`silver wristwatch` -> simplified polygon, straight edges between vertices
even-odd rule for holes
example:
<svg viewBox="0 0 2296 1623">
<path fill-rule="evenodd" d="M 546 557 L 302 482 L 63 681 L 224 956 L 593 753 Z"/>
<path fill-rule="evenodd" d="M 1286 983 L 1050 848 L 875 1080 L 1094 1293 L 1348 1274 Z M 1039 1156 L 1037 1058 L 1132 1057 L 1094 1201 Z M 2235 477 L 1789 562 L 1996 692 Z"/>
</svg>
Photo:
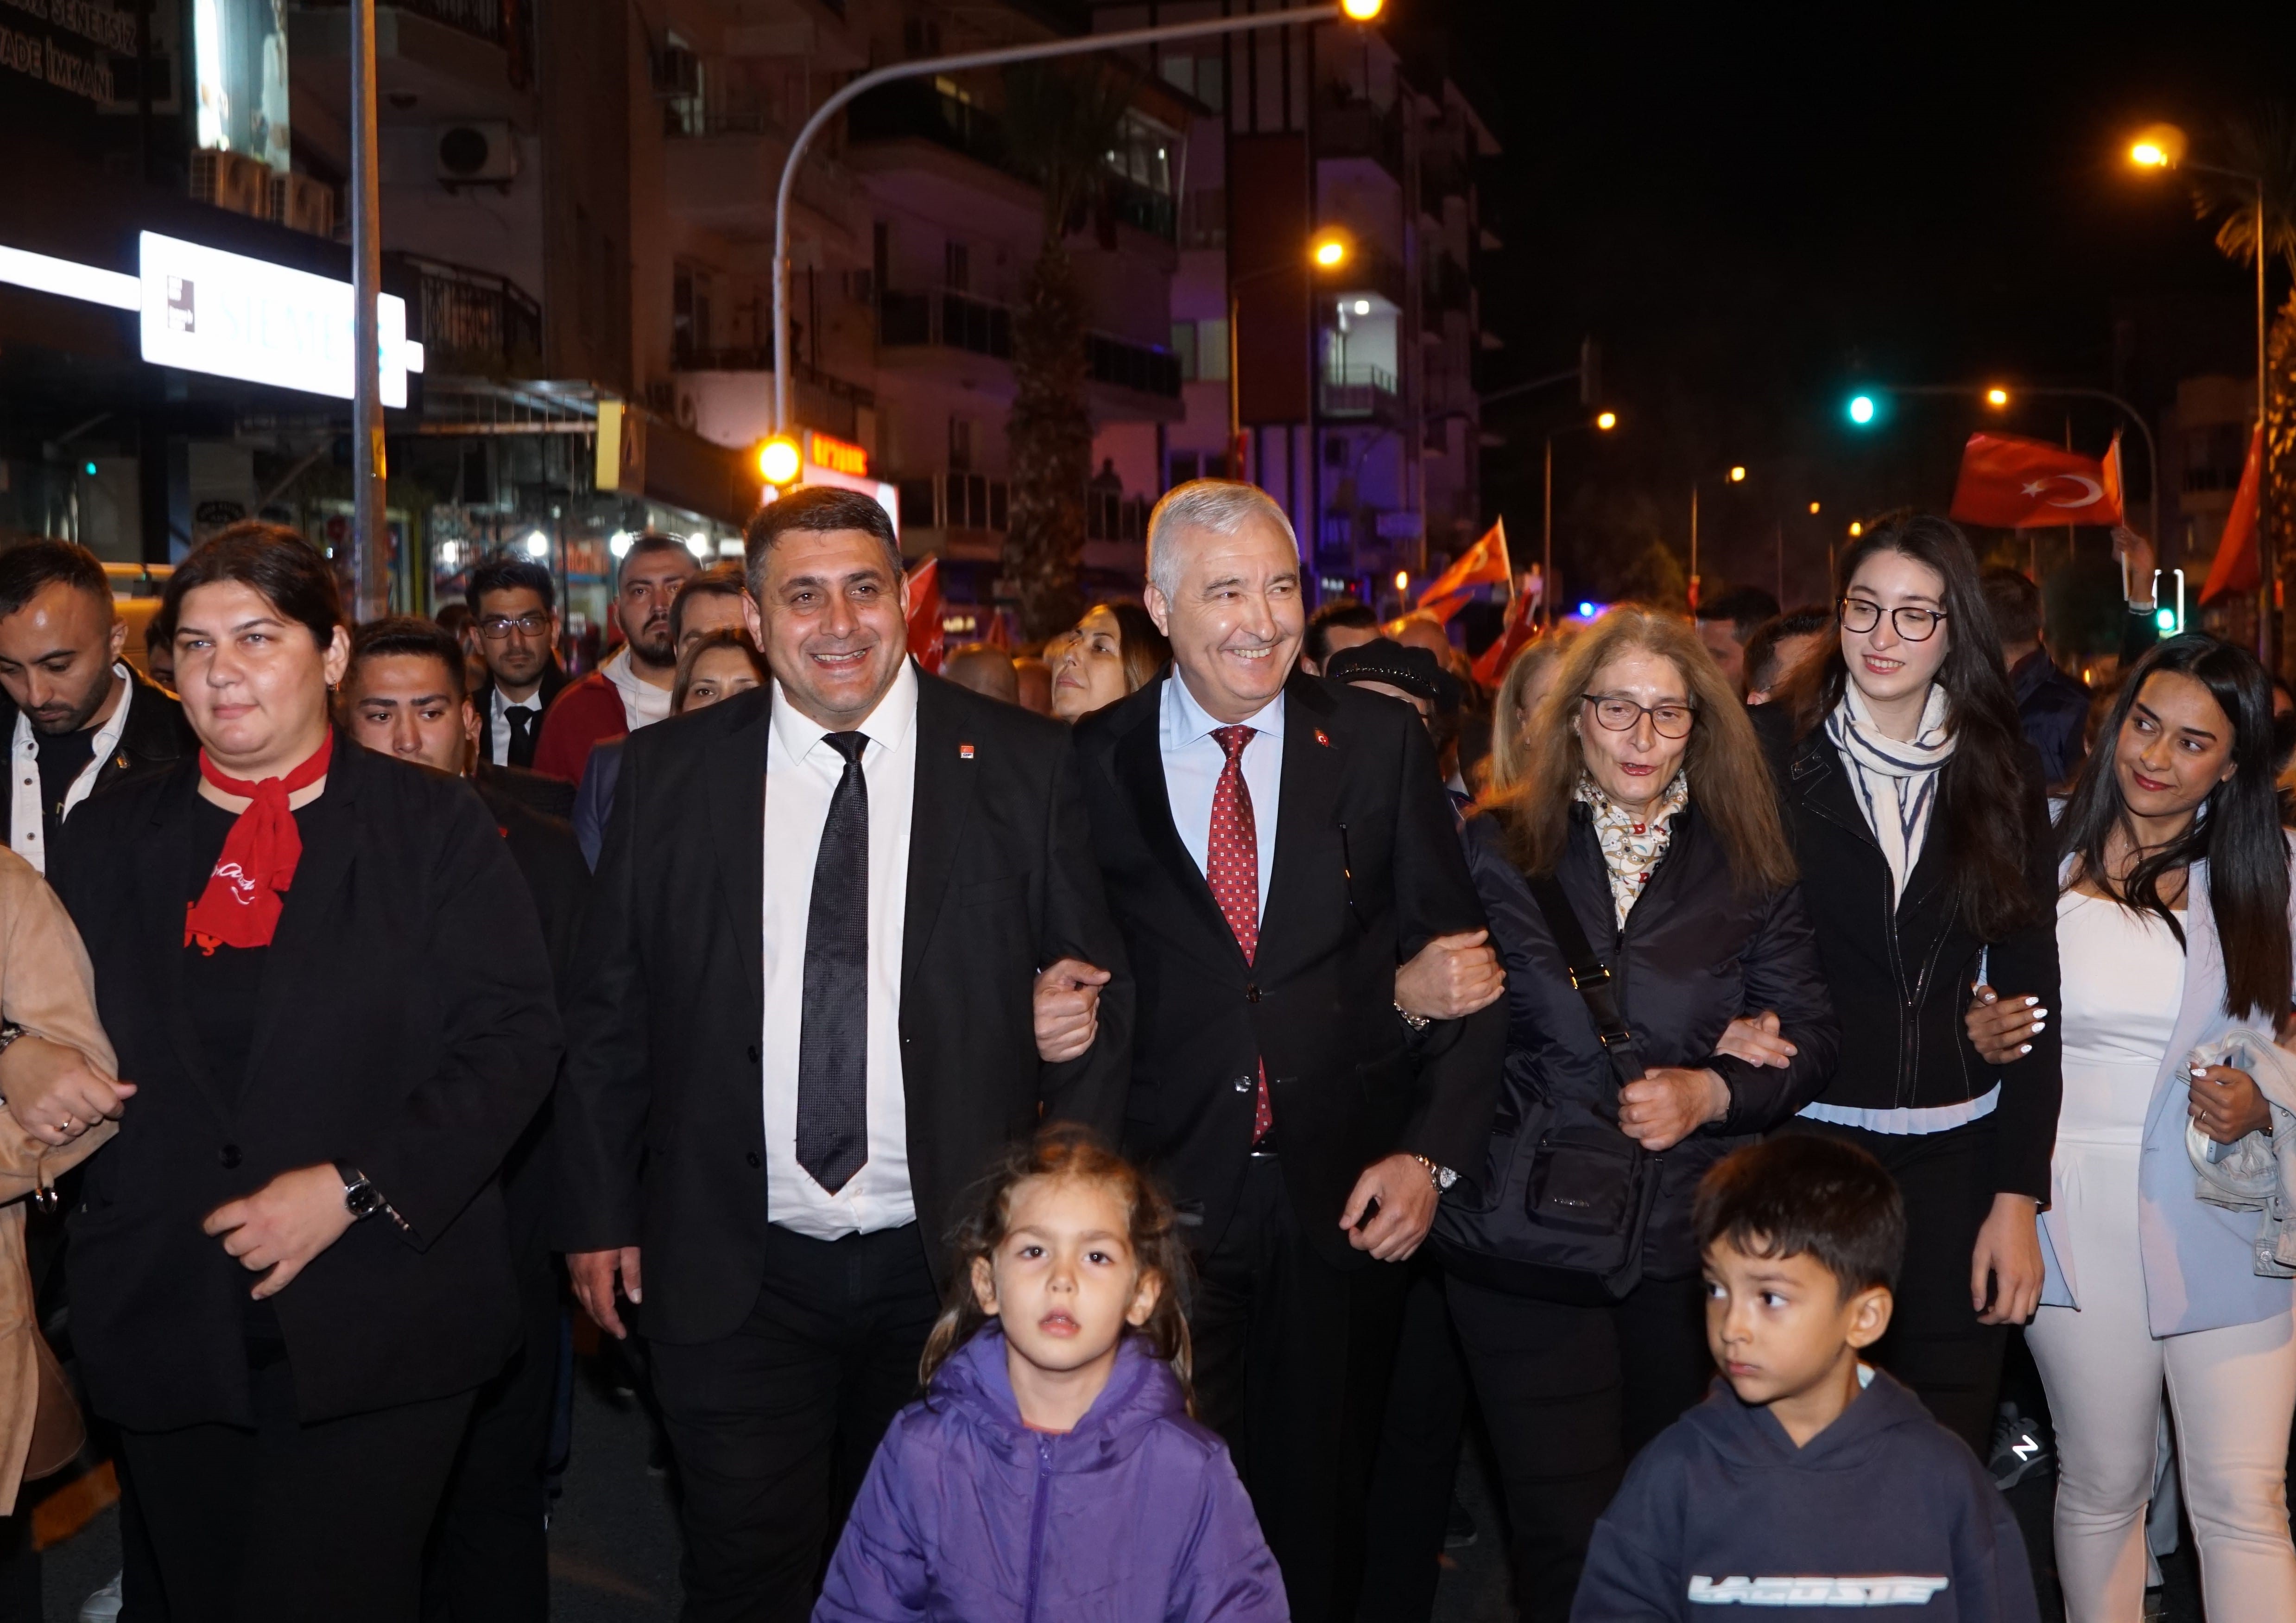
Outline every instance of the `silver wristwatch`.
<svg viewBox="0 0 2296 1623">
<path fill-rule="evenodd" d="M 1423 1155 L 1414 1154 L 1412 1159 L 1426 1170 L 1435 1189 L 1439 1193 L 1448 1191 L 1457 1181 L 1458 1174 L 1453 1169 L 1440 1166 Z"/>
<path fill-rule="evenodd" d="M 1415 1014 L 1403 1007 L 1398 1001 L 1394 1004 L 1396 1012 L 1405 1024 L 1414 1033 L 1423 1031 L 1433 1022 L 1431 1017 Z"/>
</svg>

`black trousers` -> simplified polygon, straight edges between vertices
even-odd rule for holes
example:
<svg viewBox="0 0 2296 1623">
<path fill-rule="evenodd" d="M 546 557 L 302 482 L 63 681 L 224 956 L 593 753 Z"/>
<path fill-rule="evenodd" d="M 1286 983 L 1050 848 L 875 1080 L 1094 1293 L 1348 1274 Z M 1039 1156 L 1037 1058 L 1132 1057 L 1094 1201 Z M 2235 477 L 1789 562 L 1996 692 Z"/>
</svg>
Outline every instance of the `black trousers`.
<svg viewBox="0 0 2296 1623">
<path fill-rule="evenodd" d="M 549 1608 L 545 1483 L 558 1380 L 561 1312 L 557 1270 L 545 1252 L 520 1258 L 523 1336 L 521 1349 L 507 1368 L 479 1390 L 430 1537 L 425 1565 L 422 1609 L 427 1623 L 545 1623 Z"/>
<path fill-rule="evenodd" d="M 1356 1615 L 1359 1623 L 1423 1623 L 1432 1613 L 1447 1516 L 1455 1497 L 1467 1398 L 1468 1377 L 1451 1321 L 1442 1271 L 1429 1245 L 1403 1265 L 1409 1274 L 1396 1355 L 1373 1476 L 1373 1496 L 1365 1527 L 1365 1569 Z"/>
<path fill-rule="evenodd" d="M 1249 1163 L 1242 1198 L 1225 1235 L 1198 1261 L 1199 1281 L 1192 1331 L 1199 1416 L 1224 1437 L 1280 1568 L 1295 1623 L 1341 1623 L 1352 1619 L 1362 1575 L 1364 1520 L 1407 1276 L 1400 1266 L 1373 1262 L 1349 1270 L 1327 1260 L 1301 1232 L 1275 1156 L 1254 1156 Z"/>
<path fill-rule="evenodd" d="M 1912 1389 L 1939 1422 L 1961 1437 L 1981 1461 L 1989 1454 L 2009 1327 L 1980 1324 L 1970 1297 L 1970 1271 L 1976 1239 L 1995 1200 L 1994 1151 L 1997 1129 L 1991 1118 L 1930 1135 L 1891 1135 L 1797 1118 L 1791 1130 L 1816 1132 L 1853 1143 L 1876 1156 L 1898 1183 L 1906 1214 L 1906 1244 L 1890 1331 L 1865 1357 Z"/>
<path fill-rule="evenodd" d="M 285 1359 L 275 1357 L 254 1372 L 257 1429 L 210 1423 L 158 1432 L 124 1430 L 119 1434 L 129 1466 L 122 1485 L 133 1496 L 159 1570 L 169 1623 L 272 1623 L 289 1619 L 325 1619 L 330 1623 L 412 1623 L 419 1616 L 423 1546 L 472 1403 L 469 1393 L 305 1425 L 295 1418 L 292 1377 Z"/>
<path fill-rule="evenodd" d="M 1628 1463 L 1641 1447 L 1705 1396 L 1713 1373 L 1705 1338 L 1702 1282 L 1698 1278 L 1644 1282 L 1624 1301 L 1606 1307 L 1570 1306 L 1496 1291 L 1452 1277 L 1447 1291 L 1462 1348 L 1498 1459 L 1511 1529 L 1510 1556 L 1517 1608 L 1526 1623 L 1565 1623 L 1595 1522 L 1617 1490 Z"/>
<path fill-rule="evenodd" d="M 919 1229 L 914 1225 L 825 1242 L 769 1225 L 764 1284 L 748 1319 L 731 1337 L 702 1344 L 650 1343 L 654 1388 L 681 1483 L 685 1623 L 802 1623 L 810 1611 L 823 1568 L 890 1418 L 917 1393 L 917 1363 L 939 1307 Z"/>
</svg>

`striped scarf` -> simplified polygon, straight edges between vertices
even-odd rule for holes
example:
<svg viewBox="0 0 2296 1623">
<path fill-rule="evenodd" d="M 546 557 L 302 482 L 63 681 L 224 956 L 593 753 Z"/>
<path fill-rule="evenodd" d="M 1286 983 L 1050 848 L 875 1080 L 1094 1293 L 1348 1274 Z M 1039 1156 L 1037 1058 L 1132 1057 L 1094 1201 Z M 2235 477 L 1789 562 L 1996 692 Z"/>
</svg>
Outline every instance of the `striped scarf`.
<svg viewBox="0 0 2296 1623">
<path fill-rule="evenodd" d="M 1899 899 L 1920 854 L 1937 796 L 1937 772 L 1953 754 L 1957 738 L 1949 726 L 1948 698 L 1941 685 L 1931 683 L 1915 739 L 1905 742 L 1887 737 L 1874 722 L 1855 683 L 1846 683 L 1842 699 L 1824 724 L 1826 736 L 1846 761 L 1856 798 L 1890 867 L 1893 881 L 1893 901 Z"/>
</svg>

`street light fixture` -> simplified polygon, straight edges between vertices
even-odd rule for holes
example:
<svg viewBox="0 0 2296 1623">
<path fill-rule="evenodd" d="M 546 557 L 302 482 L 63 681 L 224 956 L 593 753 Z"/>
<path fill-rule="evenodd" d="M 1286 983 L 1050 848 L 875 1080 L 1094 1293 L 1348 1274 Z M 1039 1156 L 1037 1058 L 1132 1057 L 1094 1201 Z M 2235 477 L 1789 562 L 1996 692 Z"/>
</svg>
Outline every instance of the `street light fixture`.
<svg viewBox="0 0 2296 1623">
<path fill-rule="evenodd" d="M 1383 12 L 1383 0 L 1340 0 L 1332 3 L 1051 39 L 1025 45 L 918 59 L 890 64 L 862 74 L 824 99 L 789 143 L 777 187 L 772 269 L 775 383 L 771 427 L 777 435 L 790 432 L 793 424 L 794 376 L 791 369 L 790 294 L 791 262 L 789 229 L 796 180 L 806 151 L 831 119 L 856 98 L 883 85 L 903 79 L 935 77 L 1024 61 L 1157 46 L 1183 40 L 1226 36 L 1278 27 L 1309 26 L 1332 21 L 1369 22 Z"/>
<path fill-rule="evenodd" d="M 1821 503 L 1814 500 L 1808 504 L 1808 511 L 1812 516 L 1817 516 L 1821 511 Z"/>
<path fill-rule="evenodd" d="M 1542 521 L 1542 558 L 1541 570 L 1542 614 L 1551 624 L 1557 599 L 1553 549 L 1553 444 L 1557 434 L 1590 429 L 1605 433 L 1615 430 L 1620 420 L 1615 411 L 1603 410 L 1589 422 L 1570 423 L 1551 430 L 1545 436 Z"/>
<path fill-rule="evenodd" d="M 1280 262 L 1229 279 L 1227 313 L 1228 374 L 1227 477 L 1238 480 L 1246 479 L 1240 393 L 1240 291 L 1242 287 L 1292 267 Z M 1343 267 L 1354 254 L 1353 238 L 1343 229 L 1332 225 L 1320 230 L 1310 239 L 1307 258 L 1313 271 L 1328 272 Z M 1357 315 L 1369 315 L 1368 300 L 1358 300 L 1355 307 Z"/>
<path fill-rule="evenodd" d="M 2010 398 L 2007 389 L 1997 386 L 1988 389 L 1985 397 L 1988 404 L 1996 408 L 2005 408 L 2009 403 Z"/>
<path fill-rule="evenodd" d="M 1848 533 L 1850 537 L 1855 538 L 1861 537 L 1864 531 L 1864 528 L 1861 521 L 1852 521 L 1848 527 Z"/>
<path fill-rule="evenodd" d="M 1728 478 L 1733 484 L 1743 482 L 1747 475 L 1747 470 L 1742 465 L 1734 465 L 1729 470 Z"/>
<path fill-rule="evenodd" d="M 1618 421 L 1616 414 L 1607 410 L 1598 414 L 1595 421 L 1595 425 L 1599 430 L 1608 431 L 1615 428 Z"/>
<path fill-rule="evenodd" d="M 776 435 L 765 442 L 758 453 L 758 464 L 761 474 L 767 483 L 776 488 L 785 487 L 795 481 L 801 471 L 801 456 L 796 442 L 786 435 Z"/>
<path fill-rule="evenodd" d="M 1875 401 L 1870 395 L 1860 394 L 1851 399 L 1848 406 L 1848 415 L 1852 422 L 1860 426 L 1868 425 L 1874 422 L 1877 410 Z"/>
<path fill-rule="evenodd" d="M 1345 264 L 1350 256 L 1350 242 L 1345 234 L 1334 229 L 1317 234 L 1311 249 L 1311 258 L 1316 266 L 1326 270 L 1338 268 Z"/>
<path fill-rule="evenodd" d="M 1688 584 L 1689 604 L 1694 613 L 1698 604 L 1700 582 L 1699 556 L 1700 480 L 1694 477 L 1691 493 L 1690 517 L 1690 564 Z M 1748 470 L 1742 465 L 1733 465 L 1726 471 L 1726 480 L 1733 484 L 1744 483 Z"/>
<path fill-rule="evenodd" d="M 2159 171 L 2179 168 L 2236 179 L 2252 187 L 2255 193 L 2254 248 L 2258 425 L 2261 430 L 2269 422 L 2271 377 L 2268 359 L 2267 255 L 2267 200 L 2266 181 L 2262 175 L 2192 160 L 2187 156 L 2188 139 L 2178 127 L 2162 122 L 2140 131 L 2129 148 L 2128 157 L 2136 167 Z M 2278 566 L 2267 522 L 2268 503 L 2258 513 L 2258 545 L 2260 581 L 2259 652 L 2268 667 L 2277 668 L 2273 628 L 2278 597 Z M 2269 431 L 2263 434 L 2263 488 L 2270 488 L 2272 449 Z"/>
</svg>

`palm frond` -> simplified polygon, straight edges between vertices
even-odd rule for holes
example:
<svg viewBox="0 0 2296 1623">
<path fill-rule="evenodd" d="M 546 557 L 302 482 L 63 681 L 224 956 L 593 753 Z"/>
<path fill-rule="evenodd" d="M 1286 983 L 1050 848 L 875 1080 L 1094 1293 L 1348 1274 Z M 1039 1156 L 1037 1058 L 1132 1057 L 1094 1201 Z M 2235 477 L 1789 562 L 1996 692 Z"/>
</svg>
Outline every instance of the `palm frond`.
<svg viewBox="0 0 2296 1623">
<path fill-rule="evenodd" d="M 2246 176 L 2260 176 L 2264 184 L 2264 251 L 2296 269 L 2296 119 L 2284 103 L 2266 102 L 2248 113 L 2225 119 L 2207 160 L 2234 174 L 2219 174 L 2194 169 L 2185 170 L 2197 219 L 2216 224 L 2215 242 L 2220 252 L 2234 261 L 2253 264 L 2258 249 L 2257 190 Z"/>
</svg>

